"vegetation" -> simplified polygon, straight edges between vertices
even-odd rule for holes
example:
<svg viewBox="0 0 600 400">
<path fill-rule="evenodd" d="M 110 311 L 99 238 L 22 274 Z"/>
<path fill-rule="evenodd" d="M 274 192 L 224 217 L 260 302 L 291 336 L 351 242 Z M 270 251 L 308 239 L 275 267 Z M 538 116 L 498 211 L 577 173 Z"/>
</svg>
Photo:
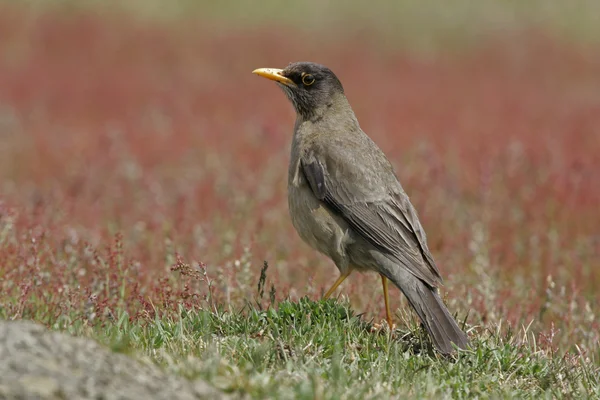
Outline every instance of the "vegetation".
<svg viewBox="0 0 600 400">
<path fill-rule="evenodd" d="M 595 2 L 574 2 L 582 6 L 543 25 L 523 16 L 551 15 L 541 2 L 484 2 L 490 19 L 471 18 L 485 6 L 467 8 L 465 4 L 430 15 L 412 1 L 402 2 L 408 23 L 395 32 L 391 20 L 350 7 L 339 14 L 338 24 L 324 17 L 298 29 L 298 24 L 317 11 L 316 6 L 263 15 L 241 2 L 235 10 L 187 8 L 185 14 L 149 12 L 160 2 L 126 2 L 122 9 L 109 2 L 0 2 L 0 318 L 33 319 L 55 329 L 96 338 L 116 350 L 145 355 L 171 372 L 192 378 L 200 376 L 226 391 L 262 398 L 518 397 L 591 398 L 600 396 L 599 269 L 600 185 L 594 184 L 600 165 L 600 61 L 594 41 L 579 32 L 594 32 L 598 25 L 589 23 Z M 363 128 L 388 154 L 426 229 L 430 246 L 446 281 L 442 291 L 451 311 L 465 323 L 474 348 L 448 360 L 434 354 L 402 296 L 392 290 L 399 331 L 376 330 L 384 315 L 379 279 L 374 275 L 352 275 L 341 287 L 339 300 L 320 301 L 321 294 L 337 277 L 335 266 L 300 242 L 288 218 L 285 180 L 294 112 L 278 89 L 250 74 L 256 67 L 279 67 L 302 58 L 327 64 L 339 75 Z M 508 10 L 514 10 L 518 24 L 507 23 Z"/>
</svg>

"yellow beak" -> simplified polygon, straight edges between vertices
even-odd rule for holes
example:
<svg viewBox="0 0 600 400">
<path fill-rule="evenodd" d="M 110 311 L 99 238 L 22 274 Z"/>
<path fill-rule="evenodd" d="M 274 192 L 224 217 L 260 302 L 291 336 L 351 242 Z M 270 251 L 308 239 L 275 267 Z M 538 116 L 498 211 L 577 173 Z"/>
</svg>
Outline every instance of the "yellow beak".
<svg viewBox="0 0 600 400">
<path fill-rule="evenodd" d="M 288 86 L 296 86 L 296 84 L 290 79 L 282 75 L 283 70 L 274 68 L 260 68 L 254 70 L 253 73 L 265 78 L 284 84 Z"/>
</svg>

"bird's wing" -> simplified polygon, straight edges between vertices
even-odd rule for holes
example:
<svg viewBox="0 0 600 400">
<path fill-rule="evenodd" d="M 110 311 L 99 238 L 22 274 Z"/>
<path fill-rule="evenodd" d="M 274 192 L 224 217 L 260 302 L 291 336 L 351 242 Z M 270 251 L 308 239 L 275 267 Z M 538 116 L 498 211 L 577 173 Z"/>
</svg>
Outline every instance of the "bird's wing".
<svg viewBox="0 0 600 400">
<path fill-rule="evenodd" d="M 301 160 L 301 168 L 315 196 L 333 211 L 344 218 L 356 233 L 360 235 L 379 250 L 396 260 L 413 274 L 431 286 L 437 286 L 442 280 L 426 242 L 426 237 L 415 210 L 398 182 L 389 164 L 389 168 L 362 168 L 361 158 L 336 157 L 335 162 L 331 162 L 331 154 L 321 154 L 313 149 L 305 153 Z M 384 188 L 386 180 L 395 182 L 392 188 Z"/>
</svg>

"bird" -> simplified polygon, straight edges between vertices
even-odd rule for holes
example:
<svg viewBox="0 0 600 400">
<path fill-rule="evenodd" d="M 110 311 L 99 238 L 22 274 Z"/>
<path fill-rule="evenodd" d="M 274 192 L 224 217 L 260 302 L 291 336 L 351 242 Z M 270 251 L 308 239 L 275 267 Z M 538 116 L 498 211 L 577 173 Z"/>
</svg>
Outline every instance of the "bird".
<svg viewBox="0 0 600 400">
<path fill-rule="evenodd" d="M 460 328 L 438 294 L 438 288 L 442 283 L 442 278 L 427 244 L 426 235 L 415 210 L 399 181 L 392 165 L 380 148 L 361 128 L 338 77 L 326 66 L 311 62 L 294 62 L 283 68 L 257 68 L 252 73 L 277 83 L 292 104 L 296 113 L 288 172 L 288 207 L 292 223 L 301 239 L 314 249 L 330 258 L 339 270 L 340 276 L 322 298 L 328 299 L 345 279 L 354 271 L 379 273 L 382 282 L 387 324 L 393 329 L 393 321 L 388 300 L 388 280 L 401 290 L 418 316 L 438 351 L 443 354 L 453 353 L 456 348 L 465 349 L 468 345 L 468 337 Z"/>
</svg>

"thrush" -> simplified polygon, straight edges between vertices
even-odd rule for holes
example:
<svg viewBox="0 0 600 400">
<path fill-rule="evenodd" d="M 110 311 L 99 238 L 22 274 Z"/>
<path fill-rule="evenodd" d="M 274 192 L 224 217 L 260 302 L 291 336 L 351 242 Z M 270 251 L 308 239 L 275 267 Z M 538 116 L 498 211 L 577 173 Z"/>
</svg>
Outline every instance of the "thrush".
<svg viewBox="0 0 600 400">
<path fill-rule="evenodd" d="M 437 289 L 443 281 L 426 241 L 426 235 L 414 209 L 401 185 L 391 164 L 382 151 L 362 130 L 344 92 L 341 82 L 329 68 L 312 62 L 296 62 L 283 69 L 267 68 L 255 69 L 253 73 L 274 81 L 281 87 L 295 109 L 296 115 L 288 174 L 288 201 L 291 220 L 300 237 L 313 248 L 330 258 L 339 270 L 340 276 L 323 297 L 328 298 L 353 271 L 376 271 L 381 277 L 388 325 L 393 326 L 388 297 L 388 279 L 401 290 L 427 330 L 435 347 L 446 355 L 454 350 L 453 344 L 464 349 L 468 343 L 467 336 L 459 327 L 440 298 Z"/>
</svg>

